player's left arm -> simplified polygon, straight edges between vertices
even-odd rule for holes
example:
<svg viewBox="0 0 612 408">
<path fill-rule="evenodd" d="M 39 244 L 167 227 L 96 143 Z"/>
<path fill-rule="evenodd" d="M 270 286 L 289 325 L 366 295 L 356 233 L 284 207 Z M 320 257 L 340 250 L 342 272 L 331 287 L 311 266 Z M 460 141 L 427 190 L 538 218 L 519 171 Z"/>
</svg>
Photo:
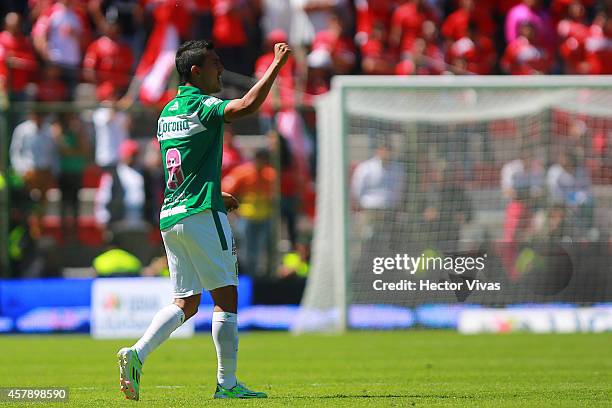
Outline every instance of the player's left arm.
<svg viewBox="0 0 612 408">
<path fill-rule="evenodd" d="M 277 43 L 275 46 L 275 57 L 273 62 L 268 68 L 262 77 L 247 93 L 243 98 L 231 100 L 225 107 L 224 112 L 224 118 L 226 122 L 230 122 L 234 120 L 256 112 L 264 102 L 281 68 L 286 62 L 291 51 L 288 45 L 284 43 Z"/>
</svg>

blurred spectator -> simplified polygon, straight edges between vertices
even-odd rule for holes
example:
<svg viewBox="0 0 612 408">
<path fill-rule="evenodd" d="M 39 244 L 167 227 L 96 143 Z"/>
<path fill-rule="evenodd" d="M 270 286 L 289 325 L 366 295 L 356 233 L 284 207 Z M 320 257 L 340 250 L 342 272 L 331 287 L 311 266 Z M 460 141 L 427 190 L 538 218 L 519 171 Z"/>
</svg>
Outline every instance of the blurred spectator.
<svg viewBox="0 0 612 408">
<path fill-rule="evenodd" d="M 119 30 L 122 36 L 122 40 L 128 43 L 135 57 L 139 57 L 142 52 L 144 42 L 145 30 L 145 26 L 143 5 L 146 5 L 146 1 L 136 0 L 90 0 L 88 4 L 88 11 L 97 28 L 98 32 L 103 33 L 105 30 L 106 19 L 119 23 Z M 193 0 L 198 4 L 203 0 Z"/>
<path fill-rule="evenodd" d="M 528 21 L 524 21 L 519 24 L 519 36 L 509 44 L 505 51 L 501 64 L 505 71 L 513 75 L 551 74 L 553 62 L 553 57 L 547 49 L 541 45 L 534 25 Z"/>
<path fill-rule="evenodd" d="M 264 134 L 274 127 L 274 116 L 279 110 L 291 108 L 295 107 L 295 86 L 294 81 L 295 67 L 294 58 L 290 55 L 286 63 L 282 68 L 278 77 L 259 112 L 259 118 L 260 132 Z M 274 30 L 269 33 L 266 39 L 264 54 L 259 57 L 255 64 L 255 75 L 258 79 L 261 78 L 274 59 L 274 44 L 281 42 L 287 42 L 287 35 L 281 30 Z"/>
<path fill-rule="evenodd" d="M 514 196 L 505 209 L 502 243 L 504 243 L 500 249 L 501 260 L 511 280 L 519 279 L 521 274 L 517 271 L 515 263 L 522 243 L 531 237 L 533 230 L 533 223 L 532 202 L 530 195 L 529 188 L 525 187 L 517 188 Z"/>
<path fill-rule="evenodd" d="M 82 50 L 85 46 L 89 36 L 89 29 L 86 16 L 77 12 L 73 0 L 59 0 L 37 19 L 32 30 L 32 37 L 36 48 L 39 54 L 44 60 L 56 65 L 61 69 L 62 79 L 66 82 L 71 98 L 77 83 L 82 55 Z"/>
<path fill-rule="evenodd" d="M 459 179 L 462 173 L 458 166 L 450 166 L 443 162 L 437 162 L 432 170 L 431 179 L 427 184 L 424 196 L 425 200 L 422 216 L 423 223 L 420 232 L 427 234 L 420 239 L 426 239 L 438 247 L 442 246 L 445 251 L 456 251 L 459 240 L 461 228 L 472 219 L 472 208 L 471 199 Z"/>
<path fill-rule="evenodd" d="M 243 58 L 248 42 L 247 34 L 245 28 L 245 20 L 251 17 L 248 14 L 249 7 L 245 0 L 212 0 L 212 4 L 213 24 L 212 33 L 216 51 L 223 62 L 225 69 L 246 75 L 252 73 L 252 67 L 246 66 Z"/>
<path fill-rule="evenodd" d="M 358 46 L 362 46 L 368 42 L 376 27 L 381 27 L 385 32 L 390 25 L 394 4 L 394 0 L 355 0 L 356 16 L 356 31 L 355 40 Z M 386 42 L 386 34 L 385 39 Z"/>
<path fill-rule="evenodd" d="M 306 87 L 307 98 L 304 102 L 312 105 L 313 101 L 308 97 L 323 94 L 329 91 L 330 87 L 330 81 L 333 74 L 332 62 L 331 55 L 325 49 L 309 53 L 307 60 L 308 69 Z"/>
<path fill-rule="evenodd" d="M 547 173 L 546 179 L 550 200 L 555 203 L 562 203 L 569 206 L 576 206 L 592 201 L 591 182 L 587 169 L 579 164 L 578 157 L 573 153 L 562 152 L 559 156 L 557 162 L 551 166 Z"/>
<path fill-rule="evenodd" d="M 412 44 L 411 48 L 403 51 L 401 56 L 401 60 L 396 67 L 396 74 L 401 75 L 409 75 L 413 74 L 424 75 L 439 75 L 445 71 L 445 63 L 444 56 L 438 44 L 437 37 L 437 28 L 433 21 L 426 20 L 423 24 L 421 37 L 416 39 Z"/>
<path fill-rule="evenodd" d="M 557 32 L 561 43 L 559 52 L 565 64 L 565 68 L 564 72 L 568 74 L 583 74 L 589 71 L 588 65 L 585 61 L 586 58 L 584 45 L 586 40 L 590 33 L 586 20 L 585 9 L 580 0 L 573 0 L 568 4 L 566 16 L 557 24 Z"/>
<path fill-rule="evenodd" d="M 400 4 L 395 10 L 392 17 L 391 25 L 390 44 L 393 48 L 398 49 L 402 52 L 412 50 L 415 42 L 421 36 L 424 22 L 428 21 L 438 22 L 438 16 L 434 9 L 424 0 L 400 0 Z"/>
<path fill-rule="evenodd" d="M 133 64 L 133 55 L 128 45 L 120 41 L 120 27 L 117 20 L 106 19 L 104 26 L 105 35 L 92 42 L 87 49 L 83 62 L 84 74 L 85 78 L 89 81 L 97 84 L 99 90 L 104 82 L 109 82 L 118 90 L 125 90 L 129 83 L 131 78 L 130 74 Z"/>
<path fill-rule="evenodd" d="M 556 51 L 556 39 L 555 28 L 549 12 L 542 6 L 542 0 L 523 0 L 522 3 L 517 5 L 510 10 L 506 16 L 505 23 L 505 35 L 506 43 L 510 44 L 521 36 L 521 28 L 525 22 L 529 22 L 534 30 L 534 34 L 543 47 L 546 47 L 549 53 Z"/>
<path fill-rule="evenodd" d="M 62 74 L 60 69 L 57 65 L 47 64 L 43 67 L 41 76 L 37 82 L 37 90 L 36 97 L 39 102 L 49 102 L 66 101 L 69 97 L 69 90 L 65 82 L 62 78 Z"/>
<path fill-rule="evenodd" d="M 192 13 L 193 20 L 190 38 L 195 39 L 212 39 L 213 18 L 212 9 L 212 0 L 193 0 L 190 12 Z"/>
<path fill-rule="evenodd" d="M 405 188 L 405 173 L 400 163 L 392 160 L 391 155 L 391 147 L 386 143 L 382 141 L 377 148 L 376 152 L 373 157 L 357 165 L 354 171 L 351 182 L 351 192 L 358 208 L 366 210 L 375 210 L 398 209 L 402 201 Z"/>
<path fill-rule="evenodd" d="M 12 166 L 15 171 L 23 180 L 32 201 L 37 204 L 35 211 L 35 217 L 30 227 L 32 236 L 37 239 L 41 234 L 42 220 L 46 210 L 47 198 L 47 191 L 53 186 L 59 167 L 57 147 L 54 141 L 44 115 L 38 112 L 30 112 L 28 120 L 17 126 L 13 133 L 10 149 L 10 157 Z"/>
<path fill-rule="evenodd" d="M 136 141 L 126 139 L 120 146 L 120 161 L 116 167 L 103 175 L 95 199 L 95 216 L 98 223 L 113 228 L 113 223 L 119 223 L 136 227 L 142 226 L 144 221 L 145 189 L 143 174 L 136 168 L 136 158 L 139 149 Z"/>
<path fill-rule="evenodd" d="M 586 59 L 587 73 L 596 75 L 605 74 L 612 74 L 612 15 L 608 15 L 601 20 L 601 26 L 594 24 L 591 28 L 591 35 L 585 40 Z"/>
<path fill-rule="evenodd" d="M 236 167 L 244 163 L 244 158 L 242 153 L 235 141 L 235 134 L 231 124 L 225 124 L 224 128 L 223 145 L 223 149 L 222 166 L 221 170 L 222 178 L 229 174 Z"/>
<path fill-rule="evenodd" d="M 270 154 L 268 150 L 260 149 L 255 154 L 254 162 L 247 162 L 233 169 L 222 181 L 222 190 L 235 196 L 240 202 L 238 213 L 240 217 L 237 230 L 240 238 L 239 243 L 244 250 L 242 254 L 243 260 L 240 264 L 243 271 L 251 276 L 260 276 L 270 268 L 266 267 L 261 268 L 260 261 L 261 254 L 267 254 L 267 261 L 270 261 L 272 219 L 274 210 L 274 192 L 277 175 L 270 163 Z"/>
<path fill-rule="evenodd" d="M 328 28 L 328 19 L 330 14 L 335 10 L 341 13 L 347 13 L 348 9 L 346 0 L 290 0 L 293 7 L 292 28 L 290 35 L 290 42 L 297 48 L 310 46 L 314 39 L 317 33 Z"/>
<path fill-rule="evenodd" d="M 492 73 L 496 58 L 496 54 L 493 42 L 489 37 L 479 34 L 475 26 L 471 22 L 467 29 L 465 36 L 452 43 L 448 50 L 448 61 L 451 66 L 451 70 L 456 74 L 471 74 L 486 75 Z"/>
<path fill-rule="evenodd" d="M 468 35 L 468 27 L 472 24 L 478 33 L 490 38 L 495 34 L 495 24 L 492 17 L 485 8 L 480 7 L 476 7 L 476 0 L 459 0 L 460 8 L 449 15 L 445 20 L 440 31 L 441 33 L 448 41 L 453 42 L 465 37 Z"/>
<path fill-rule="evenodd" d="M 386 27 L 382 22 L 376 22 L 367 36 L 367 41 L 361 46 L 362 62 L 361 68 L 364 74 L 369 75 L 388 75 L 393 74 L 395 65 L 395 56 L 388 46 Z"/>
<path fill-rule="evenodd" d="M 3 56 L 0 60 L 0 89 L 10 89 L 12 100 L 22 101 L 26 99 L 25 89 L 27 84 L 33 80 L 35 71 L 37 67 L 37 63 L 33 48 L 28 37 L 24 36 L 21 30 L 22 20 L 19 14 L 12 12 L 6 15 L 4 19 L 4 30 L 0 34 L 0 48 L 3 48 Z M 10 80 L 10 87 L 6 84 Z"/>
<path fill-rule="evenodd" d="M 78 224 L 79 210 L 79 194 L 84 170 L 87 166 L 90 155 L 89 143 L 82 124 L 79 118 L 76 114 L 65 114 L 51 124 L 51 132 L 60 154 L 60 171 L 58 181 L 58 186 L 61 192 L 61 205 L 60 209 L 62 220 L 62 225 L 64 236 L 76 236 L 76 228 Z M 72 222 L 71 229 L 68 228 L 67 216 L 70 211 L 72 218 Z"/>
<path fill-rule="evenodd" d="M 589 174 L 585 167 L 580 163 L 578 157 L 572 152 L 562 152 L 559 156 L 557 163 L 553 164 L 548 171 L 547 176 L 547 181 L 550 203 L 563 205 L 567 210 L 570 223 L 571 237 L 580 239 L 587 238 L 595 241 L 599 231 L 593 228 L 594 202 L 591 181 Z"/>
<path fill-rule="evenodd" d="M 312 53 L 329 53 L 331 60 L 334 74 L 346 74 L 350 73 L 355 63 L 356 56 L 352 38 L 345 35 L 344 31 L 343 23 L 339 12 L 331 12 L 329 15 L 327 28 L 318 32 L 315 36 L 312 46 Z"/>
<path fill-rule="evenodd" d="M 532 146 L 525 146 L 521 149 L 519 158 L 504 164 L 501 171 L 501 185 L 502 191 L 505 197 L 511 200 L 517 197 L 519 191 L 525 190 L 530 197 L 539 197 L 543 195 L 544 191 L 544 170 L 542 164 L 536 159 Z"/>
<path fill-rule="evenodd" d="M 128 139 L 131 125 L 131 121 L 128 113 L 116 109 L 114 105 L 116 104 L 116 91 L 111 83 L 107 82 L 97 90 L 98 98 L 102 102 L 101 106 L 94 111 L 92 117 L 95 130 L 95 161 L 97 165 L 109 172 L 115 166 L 119 159 L 119 148 L 124 141 Z"/>
</svg>

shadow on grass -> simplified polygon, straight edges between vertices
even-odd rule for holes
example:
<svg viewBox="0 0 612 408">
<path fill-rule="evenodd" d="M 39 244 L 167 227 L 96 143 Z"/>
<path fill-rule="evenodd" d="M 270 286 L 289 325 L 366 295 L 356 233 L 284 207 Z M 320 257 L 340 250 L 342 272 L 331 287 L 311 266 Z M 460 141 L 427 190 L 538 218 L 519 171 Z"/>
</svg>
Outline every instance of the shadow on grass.
<svg viewBox="0 0 612 408">
<path fill-rule="evenodd" d="M 288 398 L 303 399 L 339 399 L 362 398 L 414 398 L 443 399 L 470 399 L 474 397 L 470 396 L 442 395 L 422 395 L 400 394 L 377 395 L 367 394 L 348 395 L 344 394 L 334 394 L 332 395 L 306 396 L 291 396 Z"/>
</svg>

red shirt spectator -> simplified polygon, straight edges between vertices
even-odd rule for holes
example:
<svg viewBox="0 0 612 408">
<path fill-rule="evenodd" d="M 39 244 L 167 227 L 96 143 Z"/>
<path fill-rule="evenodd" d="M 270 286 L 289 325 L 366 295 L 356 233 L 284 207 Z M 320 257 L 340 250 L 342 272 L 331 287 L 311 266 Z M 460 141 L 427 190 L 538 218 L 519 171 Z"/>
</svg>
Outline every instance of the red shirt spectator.
<svg viewBox="0 0 612 408">
<path fill-rule="evenodd" d="M 567 6 L 567 16 L 557 24 L 557 32 L 561 41 L 559 52 L 565 63 L 565 72 L 569 74 L 585 74 L 589 67 L 585 64 L 586 54 L 584 46 L 586 38 L 590 35 L 590 30 L 585 21 L 585 9 L 579 0 L 574 0 Z"/>
<path fill-rule="evenodd" d="M 108 23 L 108 34 L 91 43 L 87 50 L 84 58 L 83 65 L 88 79 L 99 84 L 106 81 L 112 81 L 116 87 L 121 88 L 126 87 L 129 83 L 131 78 L 130 74 L 134 59 L 132 51 L 128 45 L 118 41 L 119 31 L 119 27 L 117 23 Z"/>
<path fill-rule="evenodd" d="M 385 27 L 389 27 L 393 8 L 393 0 L 355 0 L 356 16 L 356 40 L 358 44 L 362 45 L 367 42 L 376 24 L 381 24 Z"/>
<path fill-rule="evenodd" d="M 293 108 L 295 104 L 294 87 L 294 78 L 295 66 L 293 58 L 290 56 L 286 63 L 281 69 L 277 80 L 261 108 L 260 113 L 271 117 L 278 109 L 284 109 Z M 274 59 L 274 53 L 273 48 L 275 43 L 282 42 L 287 42 L 286 34 L 281 30 L 273 30 L 268 34 L 267 43 L 267 52 L 259 57 L 256 61 L 255 66 L 255 74 L 257 78 L 261 78 Z"/>
<path fill-rule="evenodd" d="M 328 29 L 318 32 L 315 37 L 312 46 L 312 51 L 327 52 L 330 54 L 334 73 L 339 74 L 348 74 L 354 66 L 356 58 L 354 44 L 352 39 L 343 35 L 343 27 L 341 17 L 335 13 L 330 16 Z"/>
<path fill-rule="evenodd" d="M 438 16 L 434 9 L 427 5 L 424 0 L 409 0 L 397 8 L 393 14 L 391 24 L 391 36 L 390 41 L 392 47 L 399 47 L 402 51 L 411 49 L 415 41 L 421 34 L 423 23 L 428 20 L 434 21 L 438 21 Z"/>
<path fill-rule="evenodd" d="M 396 57 L 388 48 L 387 45 L 385 27 L 382 23 L 376 23 L 371 32 L 366 43 L 361 47 L 362 61 L 362 70 L 364 74 L 375 75 L 393 74 Z"/>
<path fill-rule="evenodd" d="M 475 7 L 475 0 L 461 0 L 461 8 L 449 15 L 444 22 L 441 29 L 442 34 L 447 40 L 456 41 L 467 35 L 468 27 L 471 22 L 475 23 L 479 33 L 484 35 L 491 36 L 495 33 L 495 25 L 491 16 L 486 9 Z"/>
<path fill-rule="evenodd" d="M 30 43 L 28 38 L 20 32 L 21 18 L 17 13 L 10 12 L 5 16 L 5 30 L 0 33 L 0 48 L 3 48 L 3 55 L 0 59 L 0 75 L 6 81 L 10 80 L 11 84 L 11 90 L 14 92 L 22 92 L 28 83 L 32 80 L 33 74 L 37 67 L 37 63 L 33 48 Z"/>
<path fill-rule="evenodd" d="M 44 102 L 64 101 L 68 99 L 68 88 L 65 82 L 61 78 L 61 71 L 56 65 L 48 65 L 44 70 L 42 78 L 37 83 L 37 100 Z"/>
<path fill-rule="evenodd" d="M 534 25 L 526 21 L 521 24 L 519 28 L 519 37 L 510 43 L 507 48 L 501 62 L 503 68 L 512 75 L 522 75 L 545 74 L 549 73 L 552 67 L 553 61 L 551 56 L 547 49 L 537 44 Z"/>
<path fill-rule="evenodd" d="M 448 50 L 448 60 L 450 65 L 452 65 L 457 74 L 471 73 L 481 75 L 486 75 L 491 74 L 496 58 L 496 54 L 493 42 L 489 37 L 482 35 L 477 35 L 470 29 L 468 35 L 452 43 Z"/>
<path fill-rule="evenodd" d="M 247 37 L 244 29 L 240 10 L 242 5 L 240 1 L 236 0 L 212 0 L 213 7 L 212 9 L 214 18 L 213 29 L 213 39 L 216 46 L 221 47 L 242 47 L 247 45 Z"/>
<path fill-rule="evenodd" d="M 596 5 L 596 0 L 552 0 L 550 7 L 549 6 L 554 21 L 558 22 L 566 18 L 571 11 L 570 10 L 576 3 L 583 8 L 590 8 Z"/>
<path fill-rule="evenodd" d="M 194 6 L 193 1 L 161 0 L 140 0 L 142 8 L 151 12 L 154 26 L 157 26 L 167 24 L 173 24 L 176 28 L 181 38 L 188 38 L 191 32 L 192 18 L 188 6 Z"/>
<path fill-rule="evenodd" d="M 413 43 L 412 47 L 402 53 L 402 60 L 396 67 L 396 74 L 401 75 L 407 75 L 411 74 L 410 69 L 414 69 L 412 73 L 420 75 L 439 75 L 445 71 L 445 60 L 444 55 L 437 43 L 438 33 L 435 24 L 431 21 L 424 21 L 422 29 L 422 38 L 417 38 Z M 405 61 L 410 60 L 412 64 Z"/>
<path fill-rule="evenodd" d="M 596 75 L 603 74 L 612 74 L 612 17 L 608 17 L 604 24 L 603 29 L 598 26 L 593 25 L 591 29 L 591 35 L 585 40 L 585 45 L 587 73 Z"/>
</svg>

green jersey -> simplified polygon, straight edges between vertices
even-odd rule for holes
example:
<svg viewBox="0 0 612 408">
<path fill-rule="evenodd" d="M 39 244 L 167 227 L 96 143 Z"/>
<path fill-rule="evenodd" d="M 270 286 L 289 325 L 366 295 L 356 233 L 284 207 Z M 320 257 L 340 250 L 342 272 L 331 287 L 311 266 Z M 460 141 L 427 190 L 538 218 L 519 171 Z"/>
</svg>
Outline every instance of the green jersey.
<svg viewBox="0 0 612 408">
<path fill-rule="evenodd" d="M 224 118 L 224 109 L 229 101 L 223 101 L 217 98 L 203 94 L 199 89 L 191 86 L 180 86 L 176 97 L 165 106 L 158 121 L 157 138 L 160 143 L 166 183 L 163 203 L 160 212 L 160 228 L 164 230 L 169 228 L 185 217 L 209 209 L 221 212 L 226 212 L 221 193 L 221 172 Z"/>
</svg>

